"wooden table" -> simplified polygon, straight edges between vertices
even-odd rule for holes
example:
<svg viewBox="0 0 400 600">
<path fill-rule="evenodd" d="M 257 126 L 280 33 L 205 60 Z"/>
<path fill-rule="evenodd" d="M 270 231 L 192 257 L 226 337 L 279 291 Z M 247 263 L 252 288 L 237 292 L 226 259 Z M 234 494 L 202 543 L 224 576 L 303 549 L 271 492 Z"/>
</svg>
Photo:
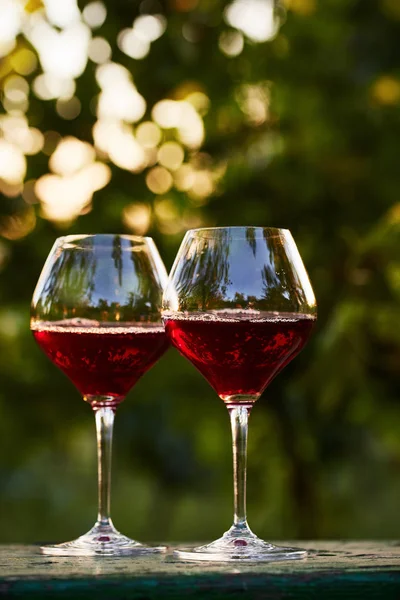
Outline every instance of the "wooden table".
<svg viewBox="0 0 400 600">
<path fill-rule="evenodd" d="M 224 564 L 185 563 L 173 561 L 171 557 L 111 558 L 61 558 L 42 556 L 36 546 L 0 546 L 0 597 L 41 599 L 56 598 L 80 600 L 80 599 L 141 600 L 176 599 L 239 600 L 290 599 L 325 600 L 350 598 L 400 600 L 400 542 L 308 542 L 300 544 L 309 550 L 309 558 L 302 561 L 263 563 L 256 565 L 234 563 Z M 300 545 L 291 542 L 285 545 Z"/>
</svg>

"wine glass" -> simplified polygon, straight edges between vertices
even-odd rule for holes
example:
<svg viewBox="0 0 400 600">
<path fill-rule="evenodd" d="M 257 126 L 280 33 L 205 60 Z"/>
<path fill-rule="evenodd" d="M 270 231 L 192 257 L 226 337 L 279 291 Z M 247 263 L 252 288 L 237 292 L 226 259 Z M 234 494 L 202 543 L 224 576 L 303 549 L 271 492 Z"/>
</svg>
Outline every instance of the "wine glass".
<svg viewBox="0 0 400 600">
<path fill-rule="evenodd" d="M 187 232 L 177 255 L 164 293 L 162 315 L 168 337 L 181 354 L 191 361 L 208 381 L 226 405 L 230 415 L 233 443 L 234 489 L 234 521 L 232 527 L 219 539 L 210 544 L 190 549 L 176 550 L 175 556 L 186 560 L 225 561 L 265 561 L 303 558 L 307 554 L 304 550 L 277 547 L 258 538 L 248 527 L 246 515 L 246 469 L 248 418 L 254 404 L 270 382 L 300 351 L 308 340 L 316 318 L 316 303 L 312 288 L 302 261 L 290 232 L 284 229 L 251 227 L 222 227 L 191 230 Z"/>
<path fill-rule="evenodd" d="M 162 291 L 168 277 L 152 238 L 124 235 L 71 235 L 57 239 L 43 268 L 33 296 L 31 314 L 31 328 L 36 341 L 45 353 L 70 379 L 95 412 L 98 458 L 98 514 L 96 523 L 89 532 L 73 541 L 41 548 L 43 553 L 53 555 L 100 555 L 142 554 L 165 551 L 163 547 L 147 547 L 123 535 L 116 530 L 110 518 L 111 453 L 114 416 L 117 408 L 137 381 L 161 356 L 169 345 L 160 316 Z"/>
</svg>

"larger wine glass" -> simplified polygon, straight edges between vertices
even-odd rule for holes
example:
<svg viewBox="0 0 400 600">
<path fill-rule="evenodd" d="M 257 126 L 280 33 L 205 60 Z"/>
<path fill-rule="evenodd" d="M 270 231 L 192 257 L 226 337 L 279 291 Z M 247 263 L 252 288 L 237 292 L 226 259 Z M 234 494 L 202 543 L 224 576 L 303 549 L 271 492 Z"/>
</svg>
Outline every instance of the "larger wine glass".
<svg viewBox="0 0 400 600">
<path fill-rule="evenodd" d="M 116 530 L 110 518 L 111 453 L 114 416 L 117 408 L 137 381 L 160 357 L 169 346 L 160 317 L 162 292 L 168 276 L 152 239 L 125 235 L 73 235 L 57 239 L 44 266 L 33 296 L 31 315 L 31 328 L 36 341 L 45 353 L 71 380 L 94 411 L 96 424 L 98 459 L 98 515 L 96 523 L 89 532 L 73 541 L 41 548 L 43 553 L 54 555 L 99 555 L 140 554 L 164 551 L 162 547 L 147 547 L 123 535 Z"/>
<path fill-rule="evenodd" d="M 233 443 L 234 487 L 234 521 L 232 527 L 219 539 L 208 545 L 176 551 L 175 556 L 188 560 L 225 561 L 264 561 L 303 558 L 307 552 L 298 549 L 277 547 L 261 540 L 249 529 L 246 516 L 246 466 L 248 417 L 254 404 L 270 382 L 303 348 L 312 330 L 316 317 L 316 303 L 312 288 L 300 256 L 290 232 L 283 229 L 251 227 L 230 227 L 226 228 L 207 228 L 188 231 L 176 257 L 163 298 L 163 318 L 167 333 L 172 343 L 205 377 L 226 405 L 230 415 Z"/>
</svg>

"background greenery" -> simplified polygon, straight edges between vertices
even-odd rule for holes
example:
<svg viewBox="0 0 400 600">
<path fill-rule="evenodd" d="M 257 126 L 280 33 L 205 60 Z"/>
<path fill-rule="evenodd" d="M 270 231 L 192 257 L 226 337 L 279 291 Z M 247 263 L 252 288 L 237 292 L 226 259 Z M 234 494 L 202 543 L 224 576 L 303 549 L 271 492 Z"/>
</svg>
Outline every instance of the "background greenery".
<svg viewBox="0 0 400 600">
<path fill-rule="evenodd" d="M 66 233 L 119 232 L 147 233 L 153 236 L 169 269 L 187 227 L 206 225 L 265 225 L 291 228 L 309 272 L 319 304 L 318 328 L 305 351 L 273 382 L 251 414 L 249 447 L 249 518 L 252 529 L 265 538 L 400 537 L 400 417 L 399 394 L 400 344 L 400 170 L 398 133 L 400 126 L 400 9 L 397 0 L 289 0 L 276 11 L 281 26 L 262 35 L 247 21 L 234 25 L 224 0 L 108 1 L 105 22 L 85 29 L 87 37 L 104 40 L 88 46 L 92 57 L 68 77 L 46 64 L 56 40 L 70 25 L 67 17 L 51 17 L 51 2 L 3 0 L 3 16 L 17 9 L 19 22 L 4 20 L 0 32 L 0 84 L 3 116 L 0 122 L 0 415 L 0 542 L 21 542 L 71 539 L 91 527 L 96 511 L 95 437 L 92 413 L 74 388 L 37 348 L 29 332 L 29 303 L 38 275 L 55 238 Z M 231 462 L 229 425 L 225 408 L 196 370 L 172 349 L 130 393 L 116 417 L 113 482 L 113 514 L 116 527 L 141 540 L 184 540 L 216 538 L 231 522 Z M 120 32 L 145 13 L 158 15 L 159 35 L 141 59 L 127 55 L 144 53 L 147 46 L 123 43 Z M 146 101 L 133 97 L 120 107 L 116 97 L 105 93 L 122 79 Z M 95 160 L 102 165 L 97 175 L 86 173 L 86 196 L 79 198 L 82 180 L 73 177 Z M 35 18 L 47 23 L 54 35 L 31 36 Z M 93 125 L 111 120 L 116 128 L 97 135 Z M 70 135 L 74 144 L 54 158 L 56 148 Z M 126 67 L 127 71 L 103 70 L 110 60 Z M 164 150 L 164 159 L 158 148 L 168 140 L 176 143 Z M 174 126 L 153 126 L 167 116 Z M 73 36 L 62 52 L 73 55 Z M 177 102 L 161 109 L 158 103 L 168 98 Z M 142 122 L 154 122 L 150 129 L 137 130 Z M 67 1 L 76 21 L 83 18 Z M 92 12 L 101 21 L 99 2 Z M 54 79 L 38 80 L 43 71 Z M 98 87 L 108 77 L 111 87 Z M 171 118 L 177 105 L 182 114 Z"/>
</svg>

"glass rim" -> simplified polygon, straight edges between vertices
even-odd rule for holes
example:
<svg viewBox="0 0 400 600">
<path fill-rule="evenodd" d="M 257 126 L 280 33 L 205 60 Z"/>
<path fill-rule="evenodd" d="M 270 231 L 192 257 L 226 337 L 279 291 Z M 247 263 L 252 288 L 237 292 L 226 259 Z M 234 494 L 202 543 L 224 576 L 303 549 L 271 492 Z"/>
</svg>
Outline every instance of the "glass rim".
<svg viewBox="0 0 400 600">
<path fill-rule="evenodd" d="M 116 237 L 139 244 L 154 243 L 154 239 L 148 236 L 144 236 L 125 234 L 113 233 L 115 234 L 106 234 L 103 233 L 99 234 L 73 234 L 57 237 L 54 243 L 62 247 L 65 245 L 70 248 L 74 248 L 74 243 L 81 242 L 88 240 L 92 240 L 96 238 L 100 241 L 102 240 L 103 242 L 110 241 Z M 78 248 L 80 246 L 75 246 Z"/>
<path fill-rule="evenodd" d="M 230 231 L 235 232 L 243 232 L 250 229 L 255 231 L 253 232 L 264 235 L 266 231 L 269 238 L 275 237 L 279 237 L 283 235 L 291 235 L 290 230 L 286 228 L 268 227 L 246 225 L 242 226 L 226 226 L 210 227 L 190 229 L 186 232 L 187 236 L 194 234 L 199 235 L 204 234 L 204 237 L 207 237 L 214 232 Z"/>
</svg>

